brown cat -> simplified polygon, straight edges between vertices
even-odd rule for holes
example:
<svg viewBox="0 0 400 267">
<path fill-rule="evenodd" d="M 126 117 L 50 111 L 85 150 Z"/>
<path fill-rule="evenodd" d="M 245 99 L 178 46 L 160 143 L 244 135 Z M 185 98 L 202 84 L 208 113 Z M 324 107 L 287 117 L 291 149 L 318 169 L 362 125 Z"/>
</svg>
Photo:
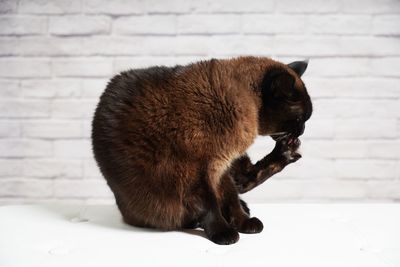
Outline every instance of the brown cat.
<svg viewBox="0 0 400 267">
<path fill-rule="evenodd" d="M 211 241 L 220 244 L 233 244 L 239 239 L 239 233 L 257 233 L 262 231 L 263 225 L 259 219 L 250 216 L 246 203 L 239 199 L 238 194 L 247 192 L 284 168 L 287 164 L 297 161 L 301 156 L 296 152 L 300 144 L 298 137 L 303 133 L 305 121 L 311 116 L 312 106 L 310 98 L 300 77 L 306 69 L 308 62 L 296 62 L 286 65 L 267 58 L 241 57 L 236 59 L 203 61 L 185 66 L 165 67 L 154 67 L 123 72 L 112 79 L 101 97 L 94 116 L 92 132 L 93 151 L 101 171 L 115 195 L 117 204 L 126 223 L 137 226 L 164 229 L 179 229 L 201 226 Z M 264 158 L 253 165 L 245 153 L 258 135 L 271 135 L 276 142 L 274 150 Z"/>
</svg>

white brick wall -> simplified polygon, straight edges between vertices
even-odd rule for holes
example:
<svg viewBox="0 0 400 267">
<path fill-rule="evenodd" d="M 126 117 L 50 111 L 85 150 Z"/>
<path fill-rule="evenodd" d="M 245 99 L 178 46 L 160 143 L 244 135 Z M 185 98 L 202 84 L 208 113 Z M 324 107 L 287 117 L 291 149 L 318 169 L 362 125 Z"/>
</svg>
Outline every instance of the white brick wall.
<svg viewBox="0 0 400 267">
<path fill-rule="evenodd" d="M 299 4 L 297 0 L 247 1 L 209 0 L 203 1 L 167 0 L 76 0 L 0 0 L 0 204 L 58 201 L 74 201 L 112 202 L 113 198 L 93 160 L 89 138 L 91 117 L 99 96 L 111 76 L 125 69 L 160 64 L 170 65 L 183 64 L 203 58 L 248 55 L 269 56 L 287 62 L 298 59 L 311 58 L 309 68 L 304 77 L 315 106 L 314 116 L 307 124 L 302 147 L 303 159 L 244 197 L 254 201 L 310 201 L 315 200 L 400 201 L 400 0 L 310 0 Z M 254 160 L 269 152 L 273 145 L 269 138 L 259 138 L 249 152 Z"/>
</svg>

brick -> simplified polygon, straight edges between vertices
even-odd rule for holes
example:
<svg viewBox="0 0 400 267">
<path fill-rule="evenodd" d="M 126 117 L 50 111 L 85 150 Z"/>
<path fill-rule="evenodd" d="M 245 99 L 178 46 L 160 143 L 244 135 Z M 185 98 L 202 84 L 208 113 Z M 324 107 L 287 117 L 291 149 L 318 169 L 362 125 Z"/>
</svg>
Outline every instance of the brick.
<svg viewBox="0 0 400 267">
<path fill-rule="evenodd" d="M 22 136 L 26 137 L 55 139 L 60 138 L 82 138 L 82 125 L 80 121 L 33 121 L 31 120 L 22 124 Z"/>
<path fill-rule="evenodd" d="M 100 179 L 104 179 L 97 164 L 94 159 L 88 159 L 90 160 L 85 160 L 83 163 L 83 172 L 84 178 L 91 178 Z"/>
<path fill-rule="evenodd" d="M 83 55 L 82 42 L 83 44 L 82 38 L 72 37 L 66 38 L 51 36 L 53 37 L 43 36 L 38 37 L 36 36 L 24 36 L 20 37 L 5 37 L 1 39 L 0 46 L 0 55 L 5 56 L 76 56 Z M 89 50 L 85 52 L 88 54 Z"/>
<path fill-rule="evenodd" d="M 376 76 L 377 76 L 400 77 L 400 57 L 396 58 L 382 58 L 372 59 L 371 62 L 371 75 Z"/>
<path fill-rule="evenodd" d="M 338 52 L 341 45 L 341 40 L 335 37 L 329 36 L 318 37 L 300 36 L 293 36 L 277 35 L 273 40 L 269 46 L 265 46 L 264 49 L 272 50 L 272 53 L 277 56 L 300 56 L 304 57 L 317 56 L 335 56 L 342 55 Z"/>
<path fill-rule="evenodd" d="M 38 159 L 33 160 L 24 160 L 22 168 L 22 175 L 25 177 L 50 178 L 60 179 L 61 178 L 77 179 L 82 178 L 83 171 L 81 162 L 76 160 L 56 160 Z"/>
<path fill-rule="evenodd" d="M 342 5 L 342 11 L 345 13 L 362 13 L 371 14 L 392 13 L 396 13 L 400 12 L 400 5 L 399 1 L 395 0 L 365 0 L 362 4 L 357 0 L 347 0 L 346 3 Z"/>
<path fill-rule="evenodd" d="M 209 55 L 214 55 L 219 57 L 228 55 L 231 56 L 248 55 L 271 56 L 275 51 L 274 49 L 275 45 L 275 38 L 271 36 L 249 36 L 245 38 L 241 36 L 221 35 L 216 35 L 209 40 L 205 40 L 202 45 L 205 47 L 204 51 Z M 196 40 L 192 40 L 193 44 Z"/>
<path fill-rule="evenodd" d="M 0 121 L 0 137 L 16 137 L 20 136 L 21 133 L 20 128 L 20 123 L 17 121 Z"/>
<path fill-rule="evenodd" d="M 91 143 L 89 140 L 85 140 L 81 139 L 83 140 L 58 140 L 54 141 L 54 156 L 58 158 L 74 158 L 78 159 L 83 158 L 88 158 L 93 157 L 92 152 Z"/>
<path fill-rule="evenodd" d="M 399 155 L 398 151 L 400 151 L 400 141 L 398 140 L 377 140 L 373 141 L 370 141 L 364 145 L 367 147 L 367 151 L 366 156 L 369 158 L 390 159 L 398 159 Z"/>
<path fill-rule="evenodd" d="M 272 47 L 273 49 L 273 53 L 277 56 L 301 56 L 305 57 L 328 56 L 336 57 L 341 56 L 378 56 L 399 55 L 400 51 L 398 48 L 400 44 L 400 39 L 396 38 L 382 37 L 354 36 L 344 36 L 340 38 L 331 35 L 317 36 L 311 36 L 307 35 L 299 36 L 294 36 L 278 35 L 274 38 L 273 47 L 270 44 L 267 48 Z M 358 61 L 357 57 L 349 60 Z M 335 58 L 329 58 L 330 61 Z M 379 46 L 379 50 L 375 48 Z M 365 61 L 365 58 L 360 59 Z"/>
<path fill-rule="evenodd" d="M 145 38 L 141 37 L 126 37 L 128 36 L 123 37 L 117 36 L 112 38 L 101 36 L 95 36 L 83 40 L 82 49 L 85 54 L 94 55 L 112 56 L 121 55 L 138 55 L 146 53 L 149 50 L 145 43 Z M 149 38 L 150 40 L 153 38 Z"/>
<path fill-rule="evenodd" d="M 0 59 L 0 77 L 19 78 L 38 78 L 49 77 L 51 74 L 50 63 L 48 60 L 34 59 Z"/>
<path fill-rule="evenodd" d="M 337 78 L 333 79 L 323 78 L 306 78 L 307 89 L 311 96 L 316 97 L 331 97 L 362 98 L 395 98 L 400 97 L 400 82 L 396 79 L 361 77 L 349 77 L 347 78 Z M 311 60 L 310 64 L 313 64 Z"/>
<path fill-rule="evenodd" d="M 399 138 L 400 136 L 400 117 L 397 122 L 398 136 Z"/>
<path fill-rule="evenodd" d="M 335 82 L 337 79 L 332 80 L 334 79 L 315 77 L 308 77 L 308 75 L 307 70 L 306 72 L 303 76 L 303 81 L 305 84 L 308 92 L 312 99 L 312 100 L 318 98 L 330 98 L 335 97 L 337 93 L 336 92 L 337 87 L 335 86 Z M 312 60 L 311 60 L 309 64 L 312 64 Z M 348 79 L 351 80 L 352 78 Z"/>
<path fill-rule="evenodd" d="M 66 16 L 50 17 L 49 22 L 49 33 L 56 35 L 84 35 L 105 34 L 109 34 L 111 27 L 111 19 L 107 17 L 103 16 L 90 16 L 74 15 Z"/>
<path fill-rule="evenodd" d="M 370 199 L 376 199 L 389 200 L 393 201 L 394 200 L 398 201 L 400 198 L 400 181 L 396 180 L 392 180 L 394 181 L 369 181 L 365 184 L 367 184 L 367 195 L 366 197 Z"/>
<path fill-rule="evenodd" d="M 54 195 L 57 197 L 62 198 L 66 197 L 83 198 L 91 197 L 112 198 L 113 194 L 107 185 L 105 181 L 95 180 L 83 180 L 79 181 L 75 180 L 74 181 L 68 180 L 56 180 L 54 183 Z"/>
<path fill-rule="evenodd" d="M 219 15 L 197 14 L 192 14 L 188 15 L 183 15 L 178 17 L 177 22 L 178 34 L 219 34 L 236 33 L 240 33 L 241 29 L 241 17 L 236 15 Z"/>
<path fill-rule="evenodd" d="M 332 200 L 343 199 L 351 200 L 362 199 L 366 197 L 368 193 L 368 189 L 365 183 L 361 181 L 351 181 L 323 180 L 325 181 L 317 180 L 306 181 L 304 180 L 292 180 L 286 179 L 284 180 L 274 179 L 266 181 L 265 185 L 246 193 L 246 200 L 250 202 L 257 202 L 274 199 L 278 200 L 305 199 L 311 200 L 316 199 Z"/>
<path fill-rule="evenodd" d="M 315 77 L 342 77 L 363 76 L 367 76 L 370 72 L 370 63 L 369 59 L 365 58 L 321 58 L 313 59 L 307 70 L 307 75 Z"/>
<path fill-rule="evenodd" d="M 323 1 L 325 0 L 313 0 L 305 2 L 300 4 L 295 0 L 281 0 L 276 3 L 276 11 L 284 13 L 334 13 L 340 10 L 341 3 L 334 0 Z"/>
<path fill-rule="evenodd" d="M 346 37 L 340 38 L 340 48 L 336 51 L 336 55 L 353 56 L 366 56 L 370 57 L 379 56 L 398 56 L 400 52 L 399 48 L 400 46 L 400 38 L 382 37 L 357 36 L 355 37 Z M 379 49 L 375 48 L 379 47 Z"/>
<path fill-rule="evenodd" d="M 372 32 L 373 34 L 384 35 L 399 35 L 400 33 L 400 15 L 383 15 L 379 16 L 375 16 L 373 19 L 372 24 Z"/>
<path fill-rule="evenodd" d="M 175 39 L 176 40 L 171 40 L 171 47 L 173 47 L 174 54 L 187 56 L 188 55 L 192 56 L 195 55 L 201 55 L 205 56 L 209 53 L 210 49 L 209 39 L 206 37 L 183 36 L 182 36 Z M 157 56 L 158 55 L 168 55 L 168 53 L 157 53 Z M 156 54 L 155 52 L 151 54 Z"/>
<path fill-rule="evenodd" d="M 336 177 L 340 178 L 353 179 L 370 179 L 374 178 L 379 179 L 395 179 L 397 174 L 397 168 L 398 164 L 396 161 L 380 160 L 381 161 L 375 160 L 335 160 L 335 169 Z"/>
<path fill-rule="evenodd" d="M 186 65 L 203 59 L 206 57 L 198 56 L 181 56 L 177 57 L 136 57 L 128 58 L 130 57 L 118 58 L 114 59 L 114 72 L 117 73 L 131 69 L 142 68 L 152 66 L 165 66 Z"/>
<path fill-rule="evenodd" d="M 16 157 L 48 157 L 52 156 L 52 144 L 50 141 L 36 140 L 14 139 L 0 139 L 0 157 L 4 158 L 5 157 L 9 157 L 11 158 Z"/>
<path fill-rule="evenodd" d="M 81 0 L 74 1 L 56 0 L 49 1 L 47 0 L 20 0 L 19 2 L 18 11 L 21 13 L 44 14 L 62 14 L 77 13 L 81 12 Z"/>
<path fill-rule="evenodd" d="M 272 12 L 274 9 L 274 1 L 269 1 L 255 0 L 246 2 L 246 4 L 243 4 L 243 1 L 237 0 L 224 0 L 218 1 L 208 0 L 205 2 L 194 2 L 194 11 L 199 12 L 204 12 L 227 13 L 251 13 Z"/>
<path fill-rule="evenodd" d="M 324 34 L 330 34 L 349 35 L 358 34 L 356 35 L 365 34 L 369 34 L 371 27 L 371 21 L 369 16 L 365 15 L 325 15 L 321 16 L 307 16 L 308 22 L 307 20 L 309 30 L 311 33 Z"/>
<path fill-rule="evenodd" d="M 112 61 L 107 59 L 61 59 L 53 61 L 53 70 L 55 75 L 59 77 L 108 77 L 112 75 Z"/>
<path fill-rule="evenodd" d="M 122 57 L 124 58 L 119 57 L 114 60 L 114 72 L 118 73 L 124 71 L 126 71 L 130 69 L 134 69 L 139 68 L 160 65 L 168 65 L 167 62 L 175 61 L 173 60 L 177 58 L 167 57 L 161 57 L 163 58 L 157 57 Z"/>
<path fill-rule="evenodd" d="M 138 55 L 155 56 L 170 56 L 175 54 L 179 55 L 182 54 L 181 49 L 187 55 L 196 55 L 200 54 L 202 55 L 206 54 L 208 45 L 206 42 L 207 38 L 203 36 L 200 37 L 184 36 L 173 37 L 169 36 L 157 36 L 154 35 L 150 36 L 117 36 L 113 38 L 99 36 L 93 37 L 83 40 L 82 51 L 85 54 L 91 55 L 114 56 L 134 56 Z"/>
<path fill-rule="evenodd" d="M 310 120 L 306 122 L 306 126 L 305 131 L 303 137 L 307 139 L 326 139 L 333 138 L 334 136 L 335 127 L 334 120 L 332 119 L 327 118 L 322 120 L 314 120 L 311 116 Z"/>
<path fill-rule="evenodd" d="M 331 99 L 315 99 L 313 102 L 313 118 L 369 118 L 395 118 L 399 112 L 399 107 L 397 99 L 342 99 L 335 98 Z"/>
<path fill-rule="evenodd" d="M 398 153 L 400 146 L 400 142 L 397 140 L 331 140 L 309 140 L 305 139 L 302 143 L 301 149 L 303 157 L 320 158 L 318 159 L 329 158 L 333 159 L 336 158 L 351 158 L 355 159 L 359 158 L 392 159 L 398 159 Z"/>
<path fill-rule="evenodd" d="M 363 158 L 368 157 L 368 144 L 364 142 L 351 141 L 343 140 L 304 140 L 302 143 L 301 149 L 303 157 L 307 157 L 323 159 L 349 158 Z"/>
<path fill-rule="evenodd" d="M 26 97 L 33 98 L 72 98 L 80 96 L 81 92 L 81 81 L 77 80 L 59 79 L 61 80 L 32 80 L 22 81 L 21 86 L 22 95 Z"/>
<path fill-rule="evenodd" d="M 92 117 L 98 101 L 92 100 L 80 100 L 53 100 L 51 109 L 53 118 L 90 118 Z"/>
<path fill-rule="evenodd" d="M 14 0 L 0 0 L 0 14 L 3 13 L 16 13 L 17 9 L 17 6 L 18 2 Z"/>
<path fill-rule="evenodd" d="M 92 118 L 88 119 L 86 119 L 82 121 L 83 134 L 82 135 L 83 138 L 91 138 L 92 124 Z"/>
<path fill-rule="evenodd" d="M 0 80 L 0 97 L 3 98 L 12 98 L 19 97 L 20 94 L 19 89 L 19 82 L 14 80 Z"/>
<path fill-rule="evenodd" d="M 111 196 L 97 198 L 97 197 L 92 198 L 87 200 L 85 203 L 88 203 L 90 205 L 116 205 L 115 198 L 113 195 L 109 195 Z"/>
<path fill-rule="evenodd" d="M 274 147 L 275 144 L 271 137 L 264 136 L 258 136 L 255 140 L 253 144 L 248 148 L 247 153 L 249 156 L 252 162 L 254 163 L 261 159 L 266 155 L 270 153 Z"/>
<path fill-rule="evenodd" d="M 114 1 L 100 0 L 84 0 L 83 7 L 83 11 L 87 13 L 113 14 L 114 15 L 140 14 L 145 12 L 145 6 L 143 1 L 139 0 L 118 0 Z"/>
<path fill-rule="evenodd" d="M 31 35 L 42 34 L 46 33 L 47 29 L 47 19 L 43 17 L 16 16 L 15 15 L 11 16 L 0 16 L 0 35 Z"/>
<path fill-rule="evenodd" d="M 7 101 L 0 101 L 0 117 L 7 118 L 39 118 L 48 117 L 50 114 L 50 104 L 48 101 L 28 100 L 11 100 Z"/>
<path fill-rule="evenodd" d="M 83 199 L 55 199 L 50 196 L 51 197 L 43 198 L 21 197 L 0 197 L 0 205 L 10 205 L 23 204 L 42 205 L 42 204 L 46 205 L 50 204 L 51 205 L 57 204 L 55 205 L 86 205 L 87 201 Z M 93 201 L 94 205 L 98 203 L 94 202 Z M 98 202 L 101 203 L 103 202 L 100 202 L 102 199 Z M 104 204 L 107 204 L 105 201 Z M 108 204 L 112 204 L 113 203 L 108 203 Z"/>
<path fill-rule="evenodd" d="M 304 140 L 301 148 L 304 157 L 305 156 L 320 158 L 365 158 L 388 159 L 398 159 L 398 154 L 397 149 L 400 148 L 400 141 L 376 140 L 370 140 L 366 141 L 360 140 L 333 140 L 328 142 L 317 140 Z"/>
<path fill-rule="evenodd" d="M 322 182 L 310 181 L 301 185 L 299 190 L 301 190 L 303 196 L 307 196 L 309 198 L 313 198 L 324 199 L 328 198 L 335 199 L 364 199 L 366 195 L 366 189 L 364 184 L 362 183 L 332 180 L 330 181 Z"/>
<path fill-rule="evenodd" d="M 109 79 L 84 79 L 82 82 L 82 96 L 83 98 L 87 98 L 96 99 L 97 100 L 104 91 L 109 81 Z"/>
<path fill-rule="evenodd" d="M 193 5 L 196 4 L 192 1 L 180 0 L 171 0 L 167 2 L 166 1 L 150 0 L 146 0 L 144 4 L 145 4 L 145 11 L 151 14 L 154 13 L 158 14 L 161 13 L 166 13 L 168 14 L 173 13 L 177 14 L 178 13 L 187 13 L 194 9 Z"/>
<path fill-rule="evenodd" d="M 0 162 L 0 177 L 10 177 L 21 176 L 22 174 L 22 161 L 19 159 L 9 160 L 11 159 L 1 159 Z"/>
<path fill-rule="evenodd" d="M 396 119 L 375 119 L 359 118 L 357 119 L 341 119 L 336 121 L 335 126 L 335 138 L 356 139 L 382 139 L 391 138 L 393 139 L 397 137 L 397 131 Z"/>
<path fill-rule="evenodd" d="M 169 15 L 147 15 L 145 16 L 139 16 L 121 17 L 114 20 L 113 25 L 113 31 L 117 34 L 125 35 L 136 34 L 144 34 L 148 35 L 155 34 L 176 34 L 176 17 Z"/>
<path fill-rule="evenodd" d="M 335 166 L 333 160 L 321 159 L 306 158 L 302 158 L 295 164 L 287 166 L 283 171 L 276 175 L 278 179 L 286 178 L 305 179 L 320 179 L 335 178 Z"/>
<path fill-rule="evenodd" d="M 296 33 L 303 32 L 306 26 L 306 16 L 296 15 L 271 15 L 265 14 L 261 15 L 255 14 L 249 15 L 243 15 L 242 19 L 242 23 L 243 33 L 258 34 L 273 34 L 282 33 L 284 34 L 289 33 Z"/>
<path fill-rule="evenodd" d="M 0 182 L 0 196 L 5 197 L 27 197 L 40 198 L 51 197 L 53 193 L 53 182 L 49 180 L 43 180 L 19 179 L 2 179 Z"/>
</svg>

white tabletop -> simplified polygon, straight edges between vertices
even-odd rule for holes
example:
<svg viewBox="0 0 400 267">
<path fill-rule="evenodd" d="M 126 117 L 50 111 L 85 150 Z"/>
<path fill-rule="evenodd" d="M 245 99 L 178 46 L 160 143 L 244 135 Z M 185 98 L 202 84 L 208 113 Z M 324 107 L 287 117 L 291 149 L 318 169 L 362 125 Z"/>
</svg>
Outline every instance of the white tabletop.
<svg viewBox="0 0 400 267">
<path fill-rule="evenodd" d="M 264 231 L 260 234 L 249 235 L 241 234 L 239 242 L 229 246 L 219 246 L 206 239 L 200 230 L 164 232 L 133 227 L 123 224 L 119 213 L 115 206 L 78 206 L 53 205 L 41 206 L 0 206 L 0 267 L 67 266 L 119 266 L 274 266 L 325 266 L 343 267 L 347 266 L 374 267 L 385 266 L 400 267 L 400 204 L 250 204 L 253 215 L 259 217 L 264 223 Z"/>
</svg>

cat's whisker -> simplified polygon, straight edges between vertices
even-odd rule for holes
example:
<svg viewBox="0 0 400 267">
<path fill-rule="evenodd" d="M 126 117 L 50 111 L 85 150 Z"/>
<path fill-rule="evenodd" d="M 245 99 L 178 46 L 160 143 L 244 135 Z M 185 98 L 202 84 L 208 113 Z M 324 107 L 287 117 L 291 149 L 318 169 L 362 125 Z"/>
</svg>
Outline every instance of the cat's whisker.
<svg viewBox="0 0 400 267">
<path fill-rule="evenodd" d="M 287 132 L 276 132 L 269 135 L 273 136 L 276 135 L 287 134 Z"/>
</svg>

